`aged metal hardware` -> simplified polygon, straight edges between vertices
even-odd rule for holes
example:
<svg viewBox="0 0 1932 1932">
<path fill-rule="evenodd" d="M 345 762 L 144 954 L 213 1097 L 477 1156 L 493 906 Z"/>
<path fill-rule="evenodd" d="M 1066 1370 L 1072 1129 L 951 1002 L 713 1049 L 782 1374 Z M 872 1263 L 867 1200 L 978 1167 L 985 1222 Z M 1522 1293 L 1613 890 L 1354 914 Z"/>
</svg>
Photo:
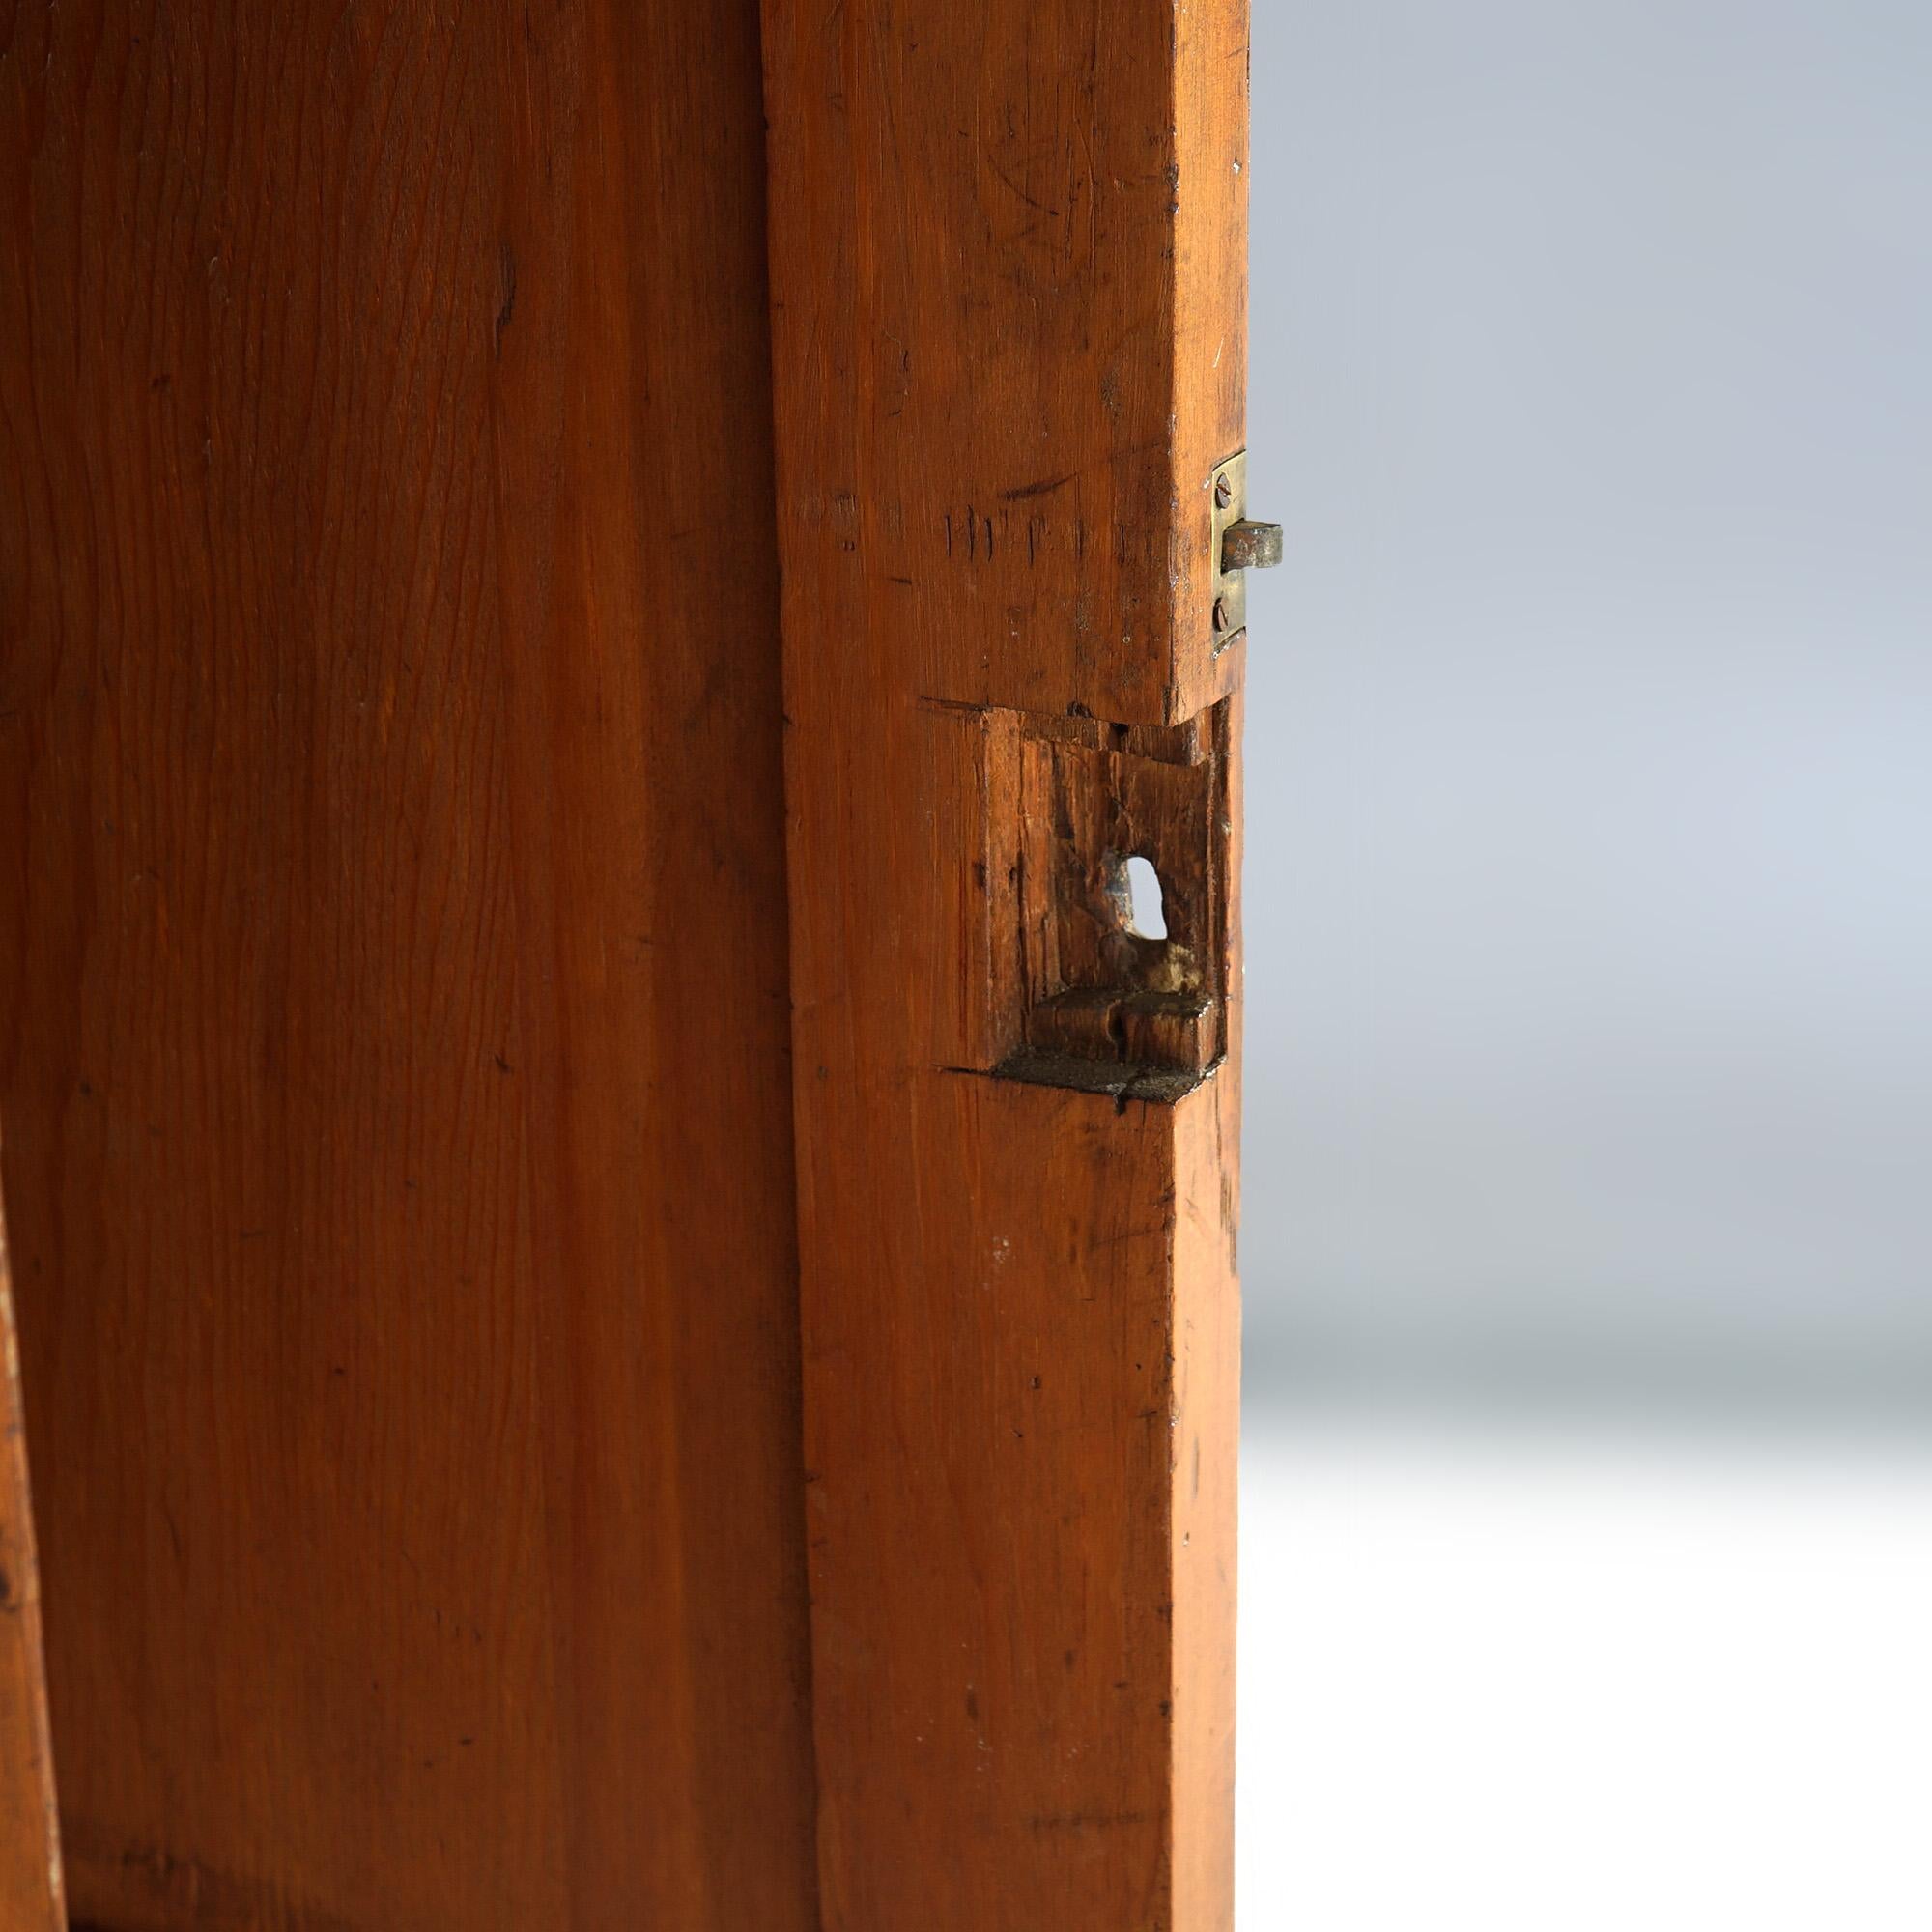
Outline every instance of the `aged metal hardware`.
<svg viewBox="0 0 1932 1932">
<path fill-rule="evenodd" d="M 1016 720 L 1013 905 L 1020 929 L 994 952 L 1019 965 L 1019 1041 L 998 1070 L 1010 1077 L 1068 1085 L 1065 1062 L 1106 1063 L 1127 1084 L 1155 1071 L 1166 1077 L 1160 1093 L 1170 1098 L 1217 1064 L 1226 1048 L 1227 855 L 1231 715 L 1225 703 L 1177 726 L 1133 726 L 1024 714 Z M 1131 919 L 1126 870 L 1135 858 L 1145 860 L 1159 880 L 1166 932 L 1160 939 L 1142 936 Z"/>
<path fill-rule="evenodd" d="M 1242 450 L 1218 465 L 1210 479 L 1211 523 L 1210 539 L 1213 567 L 1211 621 L 1217 650 L 1246 628 L 1245 569 L 1273 567 L 1282 560 L 1283 542 L 1280 525 L 1248 521 L 1245 515 L 1246 459 Z"/>
<path fill-rule="evenodd" d="M 924 761 L 935 774 L 935 809 L 911 830 L 937 959 L 959 962 L 936 981 L 933 1063 L 961 1074 L 972 1072 L 1170 1101 L 1204 1081 L 1227 1054 L 1234 968 L 1231 953 L 1236 697 L 1230 696 L 1176 724 L 1114 723 L 1076 713 L 1030 712 L 928 699 L 920 703 Z M 1148 870 L 1158 883 L 1160 918 L 1149 914 Z"/>
<path fill-rule="evenodd" d="M 1269 568 L 1281 563 L 1283 553 L 1283 540 L 1281 525 L 1241 520 L 1229 526 L 1223 540 L 1222 568 L 1225 573 L 1251 568 Z"/>
</svg>

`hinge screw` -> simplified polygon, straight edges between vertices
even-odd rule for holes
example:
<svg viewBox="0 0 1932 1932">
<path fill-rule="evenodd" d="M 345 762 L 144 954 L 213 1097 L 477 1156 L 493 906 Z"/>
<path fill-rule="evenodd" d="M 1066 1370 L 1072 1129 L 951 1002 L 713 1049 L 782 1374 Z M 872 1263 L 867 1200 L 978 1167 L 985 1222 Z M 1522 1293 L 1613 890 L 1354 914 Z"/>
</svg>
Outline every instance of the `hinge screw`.
<svg viewBox="0 0 1932 1932">
<path fill-rule="evenodd" d="M 1228 623 L 1228 610 L 1225 598 L 1218 597 L 1213 601 L 1212 613 L 1213 629 L 1218 633 L 1226 630 Z"/>
<path fill-rule="evenodd" d="M 1217 507 L 1226 508 L 1232 499 L 1232 482 L 1227 474 L 1223 473 L 1216 476 L 1214 483 L 1214 497 Z"/>
</svg>

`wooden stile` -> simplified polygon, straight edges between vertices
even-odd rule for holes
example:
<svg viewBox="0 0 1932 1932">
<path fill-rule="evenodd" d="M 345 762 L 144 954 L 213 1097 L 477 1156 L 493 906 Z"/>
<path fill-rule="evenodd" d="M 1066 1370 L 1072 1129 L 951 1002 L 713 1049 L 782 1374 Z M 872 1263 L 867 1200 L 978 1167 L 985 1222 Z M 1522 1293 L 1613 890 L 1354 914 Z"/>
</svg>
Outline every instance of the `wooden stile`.
<svg viewBox="0 0 1932 1932">
<path fill-rule="evenodd" d="M 1238 644 L 1214 631 L 1211 475 L 1242 441 L 1246 12 L 1237 4 L 1132 10 L 1006 0 L 982 7 L 765 4 L 806 1408 L 821 1889 L 828 1932 L 1092 1926 L 1223 1932 L 1230 1922 L 1236 1301 Z M 1118 868 L 1131 852 L 1152 857 L 1196 946 L 1149 948 L 1121 927 Z"/>
</svg>

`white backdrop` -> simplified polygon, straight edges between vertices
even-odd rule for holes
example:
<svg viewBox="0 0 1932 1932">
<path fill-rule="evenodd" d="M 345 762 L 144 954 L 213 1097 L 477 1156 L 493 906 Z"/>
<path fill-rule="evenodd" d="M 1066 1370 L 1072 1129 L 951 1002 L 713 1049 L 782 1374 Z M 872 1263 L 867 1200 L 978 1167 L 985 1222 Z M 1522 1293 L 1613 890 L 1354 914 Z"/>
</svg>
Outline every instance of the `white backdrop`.
<svg viewBox="0 0 1932 1932">
<path fill-rule="evenodd" d="M 1250 506 L 1287 524 L 1289 563 L 1253 583 L 1247 875 L 1249 1060 L 1245 1228 L 1251 1406 L 1281 1386 L 1761 1397 L 1923 1406 L 1932 1384 L 1932 6 L 1902 0 L 1255 0 Z"/>
</svg>

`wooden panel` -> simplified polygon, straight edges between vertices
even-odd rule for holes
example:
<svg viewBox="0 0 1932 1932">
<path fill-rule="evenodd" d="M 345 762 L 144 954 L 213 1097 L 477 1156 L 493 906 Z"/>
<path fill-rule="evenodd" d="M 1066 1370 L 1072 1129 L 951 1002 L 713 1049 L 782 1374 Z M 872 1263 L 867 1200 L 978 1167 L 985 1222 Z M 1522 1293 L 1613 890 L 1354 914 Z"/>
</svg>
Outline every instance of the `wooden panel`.
<svg viewBox="0 0 1932 1932">
<path fill-rule="evenodd" d="M 0 7 L 0 1103 L 44 1547 L 51 1684 L 76 1916 L 107 1928 L 751 1928 L 814 1926 L 774 566 L 756 14 L 736 0 L 558 0 L 524 7 L 92 4 Z"/>
<path fill-rule="evenodd" d="M 765 2 L 784 660 L 820 1878 L 827 1932 L 919 1926 L 933 1932 L 1227 1932 L 1231 1909 L 1237 914 L 1211 882 L 1233 882 L 1238 789 L 1188 776 L 1181 740 L 1217 730 L 1236 758 L 1240 649 L 1215 647 L 1208 591 L 1209 470 L 1241 443 L 1245 11 L 1237 4 L 1121 11 L 1091 0 L 999 0 L 987 5 Z M 1032 1030 L 1029 1000 L 1094 991 L 1111 1010 L 1154 980 L 1093 890 L 1145 802 L 1208 946 L 1217 1009 L 1199 1037 L 1232 1048 L 1206 1077 L 1104 1058 L 1112 1019 L 1029 1081 L 990 1077 Z M 1151 724 L 1176 769 L 1130 773 Z"/>
<path fill-rule="evenodd" d="M 43 1662 L 40 1591 L 4 1223 L 0 1213 L 0 1920 L 13 1932 L 67 1932 L 52 1761 Z"/>
</svg>

